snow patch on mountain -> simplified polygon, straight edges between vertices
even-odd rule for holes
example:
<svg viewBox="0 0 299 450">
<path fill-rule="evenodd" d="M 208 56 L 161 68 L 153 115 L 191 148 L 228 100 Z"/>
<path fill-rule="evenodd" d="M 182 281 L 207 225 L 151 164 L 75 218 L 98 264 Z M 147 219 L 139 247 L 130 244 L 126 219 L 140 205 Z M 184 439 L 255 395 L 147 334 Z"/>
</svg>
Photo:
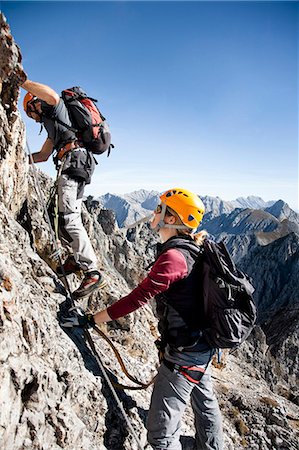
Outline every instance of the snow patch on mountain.
<svg viewBox="0 0 299 450">
<path fill-rule="evenodd" d="M 264 201 L 261 197 L 255 196 L 250 196 L 246 197 L 239 197 L 231 202 L 235 207 L 239 208 L 264 209 L 271 206 L 276 202 L 274 201 Z"/>
</svg>

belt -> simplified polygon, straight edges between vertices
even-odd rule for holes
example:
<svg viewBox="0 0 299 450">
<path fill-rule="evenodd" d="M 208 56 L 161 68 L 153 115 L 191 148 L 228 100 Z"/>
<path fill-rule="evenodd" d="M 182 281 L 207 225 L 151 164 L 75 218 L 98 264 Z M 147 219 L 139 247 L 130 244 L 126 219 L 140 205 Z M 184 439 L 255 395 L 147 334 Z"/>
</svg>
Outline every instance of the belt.
<svg viewBox="0 0 299 450">
<path fill-rule="evenodd" d="M 66 154 L 67 153 L 72 150 L 79 148 L 79 146 L 73 142 L 69 142 L 57 152 L 57 156 L 56 154 L 58 160 L 61 160 Z"/>
</svg>

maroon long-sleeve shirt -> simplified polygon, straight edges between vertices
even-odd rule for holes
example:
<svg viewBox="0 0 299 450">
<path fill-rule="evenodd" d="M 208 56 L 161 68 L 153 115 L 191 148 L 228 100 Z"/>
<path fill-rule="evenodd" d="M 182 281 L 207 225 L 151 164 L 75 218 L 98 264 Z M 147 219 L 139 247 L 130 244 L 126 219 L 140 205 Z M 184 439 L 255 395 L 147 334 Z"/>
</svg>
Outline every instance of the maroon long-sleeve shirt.
<svg viewBox="0 0 299 450">
<path fill-rule="evenodd" d="M 107 309 L 109 316 L 114 320 L 124 316 L 143 306 L 152 298 L 168 289 L 171 284 L 187 276 L 188 270 L 185 258 L 181 252 L 174 248 L 170 248 L 159 256 L 148 275 L 132 292 L 118 301 Z"/>
</svg>

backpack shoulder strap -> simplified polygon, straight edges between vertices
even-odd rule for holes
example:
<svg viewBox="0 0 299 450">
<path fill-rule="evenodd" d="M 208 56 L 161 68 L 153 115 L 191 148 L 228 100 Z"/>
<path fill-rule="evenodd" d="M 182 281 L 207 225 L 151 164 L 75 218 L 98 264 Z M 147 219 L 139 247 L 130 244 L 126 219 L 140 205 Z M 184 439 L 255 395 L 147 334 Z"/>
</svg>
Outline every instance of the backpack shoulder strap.
<svg viewBox="0 0 299 450">
<path fill-rule="evenodd" d="M 54 116 L 53 115 L 52 120 L 53 120 L 63 126 L 69 130 L 75 132 L 73 133 L 77 133 L 78 131 L 78 130 L 71 126 L 65 123 L 56 117 Z"/>
<path fill-rule="evenodd" d="M 66 128 L 71 131 L 75 133 L 79 132 L 78 131 L 78 130 L 62 121 L 54 114 L 43 114 L 46 118 L 54 121 L 58 123 Z"/>
<path fill-rule="evenodd" d="M 191 255 L 192 259 L 197 260 L 200 255 L 202 255 L 203 251 L 203 247 L 198 245 L 194 242 L 188 239 L 180 238 L 175 238 L 171 239 L 163 245 L 161 250 L 159 253 L 159 255 L 168 250 L 169 249 L 174 248 L 182 251 L 183 254 L 186 250 L 190 256 Z"/>
<path fill-rule="evenodd" d="M 238 286 L 245 290 L 250 296 L 254 292 L 254 288 L 251 283 L 251 281 L 247 275 L 237 268 L 228 251 L 224 242 L 216 243 L 213 241 L 208 240 L 208 241 L 204 243 L 204 259 L 206 263 L 209 267 L 211 275 L 215 277 L 219 277 L 232 285 L 236 290 Z"/>
<path fill-rule="evenodd" d="M 211 240 L 205 240 L 203 245 L 204 251 L 204 255 L 206 263 L 216 270 L 219 274 L 223 274 L 227 273 L 227 270 L 235 272 L 235 265 L 230 256 L 225 246 L 224 242 L 217 243 Z"/>
</svg>

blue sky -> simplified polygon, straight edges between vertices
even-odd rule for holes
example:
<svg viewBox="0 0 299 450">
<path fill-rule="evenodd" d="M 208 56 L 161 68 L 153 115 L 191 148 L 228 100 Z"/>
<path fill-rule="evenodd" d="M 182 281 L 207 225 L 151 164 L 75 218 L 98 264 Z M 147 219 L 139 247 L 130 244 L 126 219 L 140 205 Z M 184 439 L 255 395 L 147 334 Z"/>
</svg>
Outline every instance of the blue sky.
<svg viewBox="0 0 299 450">
<path fill-rule="evenodd" d="M 21 48 L 24 66 L 30 79 L 48 84 L 58 91 L 73 85 L 82 85 L 92 97 L 99 98 L 99 104 L 111 127 L 115 149 L 109 158 L 101 155 L 92 183 L 85 192 L 96 196 L 107 192 L 124 193 L 141 188 L 161 190 L 177 186 L 188 188 L 199 194 L 217 196 L 229 201 L 239 196 L 258 195 L 266 200 L 282 198 L 298 210 L 298 2 L 26 2 L 3 1 L 2 7 L 17 42 Z M 38 136 L 39 126 L 24 117 L 32 151 L 38 151 L 47 135 Z M 54 177 L 54 164 L 50 161 L 39 166 Z"/>
</svg>

